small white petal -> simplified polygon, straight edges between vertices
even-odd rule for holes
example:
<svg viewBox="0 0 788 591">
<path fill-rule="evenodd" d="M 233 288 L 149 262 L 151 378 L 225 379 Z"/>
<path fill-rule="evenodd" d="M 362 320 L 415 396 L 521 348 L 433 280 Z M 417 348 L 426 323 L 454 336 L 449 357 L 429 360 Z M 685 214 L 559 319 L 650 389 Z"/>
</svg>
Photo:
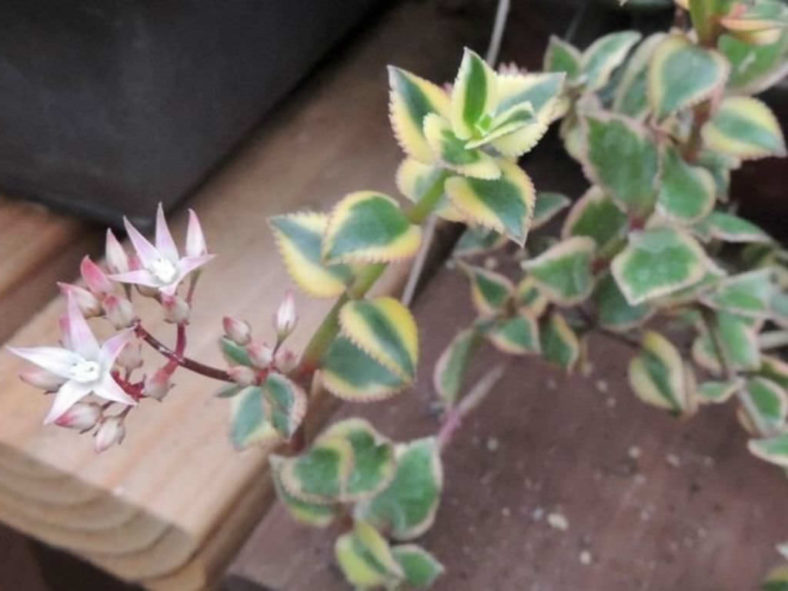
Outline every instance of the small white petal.
<svg viewBox="0 0 788 591">
<path fill-rule="evenodd" d="M 207 247 L 200 222 L 194 210 L 189 209 L 189 218 L 186 241 L 185 251 L 187 257 L 197 257 L 207 254 Z"/>
<path fill-rule="evenodd" d="M 61 377 L 70 378 L 70 373 L 73 366 L 84 361 L 80 355 L 70 350 L 58 347 L 32 347 L 28 348 L 8 347 L 9 351 L 18 356 Z"/>
<path fill-rule="evenodd" d="M 117 282 L 124 283 L 129 283 L 151 287 L 158 287 L 159 284 L 155 277 L 146 268 L 113 275 L 110 275 L 110 279 Z"/>
<path fill-rule="evenodd" d="M 179 260 L 179 254 L 177 248 L 170 231 L 165 217 L 162 204 L 160 202 L 157 209 L 156 227 L 155 230 L 155 245 L 158 251 L 166 258 L 172 261 Z"/>
<path fill-rule="evenodd" d="M 85 359 L 97 359 L 99 348 L 98 343 L 80 309 L 76 298 L 73 293 L 67 292 L 67 305 L 69 340 L 70 346 Z"/>
<path fill-rule="evenodd" d="M 73 381 L 68 381 L 60 387 L 55 395 L 53 404 L 49 412 L 44 420 L 44 424 L 50 424 L 57 420 L 75 404 L 91 392 L 91 386 Z"/>
<path fill-rule="evenodd" d="M 132 406 L 136 405 L 136 401 L 123 390 L 109 373 L 106 373 L 100 383 L 93 388 L 93 393 L 97 396 L 106 400 L 120 403 Z"/>
<path fill-rule="evenodd" d="M 142 266 L 146 267 L 153 263 L 162 256 L 157 249 L 130 223 L 127 218 L 124 218 L 124 225 Z"/>
<path fill-rule="evenodd" d="M 114 364 L 117 357 L 132 338 L 133 334 L 133 329 L 128 329 L 117 334 L 104 342 L 99 353 L 99 360 L 102 367 L 109 371 Z"/>
</svg>

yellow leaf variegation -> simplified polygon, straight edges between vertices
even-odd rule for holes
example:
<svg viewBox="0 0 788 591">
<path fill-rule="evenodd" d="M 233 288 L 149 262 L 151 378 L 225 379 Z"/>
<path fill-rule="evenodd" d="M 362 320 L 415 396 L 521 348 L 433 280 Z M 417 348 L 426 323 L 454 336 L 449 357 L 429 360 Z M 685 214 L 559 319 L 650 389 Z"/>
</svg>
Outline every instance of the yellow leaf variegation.
<svg viewBox="0 0 788 591">
<path fill-rule="evenodd" d="M 328 225 L 328 216 L 324 214 L 304 212 L 295 214 L 276 216 L 269 220 L 278 247 L 288 272 L 298 286 L 311 296 L 318 297 L 336 297 L 342 293 L 352 275 L 351 269 L 346 265 L 337 264 L 329 265 L 323 262 L 321 253 L 323 236 Z"/>
<path fill-rule="evenodd" d="M 489 113 L 497 102 L 497 75 L 478 54 L 466 48 L 463 57 L 453 88 L 451 98 L 451 126 L 456 136 L 463 140 L 467 140 L 485 131 L 483 118 Z"/>
<path fill-rule="evenodd" d="M 501 352 L 514 355 L 537 354 L 541 352 L 539 329 L 537 320 L 529 310 L 524 307 L 515 316 L 501 320 L 492 327 L 487 334 L 489 341 Z"/>
<path fill-rule="evenodd" d="M 587 87 L 592 90 L 598 90 L 608 83 L 613 72 L 624 60 L 629 51 L 641 38 L 641 34 L 635 31 L 622 31 L 603 36 L 598 39 L 584 51 L 581 61 L 582 72 L 586 77 Z"/>
<path fill-rule="evenodd" d="M 424 164 L 413 158 L 405 158 L 398 168 L 395 179 L 399 191 L 412 202 L 418 201 L 443 173 L 442 169 L 436 166 Z M 455 222 L 465 221 L 463 216 L 449 201 L 445 193 L 440 199 L 435 209 L 434 213 L 444 219 Z"/>
<path fill-rule="evenodd" d="M 440 356 L 434 367 L 433 378 L 433 385 L 443 403 L 450 407 L 455 403 L 460 392 L 469 361 L 479 342 L 479 334 L 473 327 L 461 331 L 455 336 Z"/>
<path fill-rule="evenodd" d="M 683 414 L 691 408 L 690 397 L 694 389 L 694 380 L 690 375 L 691 371 L 684 363 L 678 350 L 664 337 L 653 331 L 647 331 L 643 336 L 641 352 L 631 360 L 629 367 L 629 382 L 636 395 L 645 402 L 654 406 L 665 409 L 677 414 Z"/>
<path fill-rule="evenodd" d="M 362 521 L 357 521 L 352 532 L 344 534 L 337 539 L 335 545 L 335 556 L 345 577 L 356 589 L 363 590 L 383 587 L 394 588 L 406 577 L 402 568 L 395 558 L 386 540 L 374 527 Z"/>
<path fill-rule="evenodd" d="M 523 263 L 523 267 L 535 282 L 541 293 L 558 305 L 567 306 L 578 304 L 590 296 L 594 285 L 592 266 L 596 245 L 593 239 L 585 236 L 577 236 L 561 241 L 535 258 Z"/>
<path fill-rule="evenodd" d="M 665 37 L 665 33 L 655 33 L 644 40 L 633 53 L 624 69 L 617 87 L 613 104 L 613 110 L 624 114 L 636 119 L 643 119 L 647 114 L 649 109 L 647 87 L 647 81 L 650 61 L 655 49 Z"/>
<path fill-rule="evenodd" d="M 437 114 L 445 117 L 449 117 L 449 98 L 445 91 L 436 85 L 415 75 L 395 67 L 389 67 L 390 98 L 390 119 L 395 136 L 405 152 L 423 163 L 430 164 L 435 162 L 435 156 L 424 136 L 423 126 L 425 117 L 430 114 Z"/>
<path fill-rule="evenodd" d="M 382 297 L 371 300 L 358 300 L 349 302 L 341 309 L 339 318 L 342 334 L 375 360 L 408 381 L 412 381 L 415 377 L 418 358 L 418 333 L 416 323 L 410 311 L 396 299 L 389 297 Z"/>
<path fill-rule="evenodd" d="M 411 223 L 392 198 L 383 194 L 370 191 L 359 191 L 346 196 L 336 205 L 331 213 L 323 242 L 323 260 L 333 263 L 357 263 L 388 262 L 406 259 L 414 255 L 419 248 L 421 237 L 421 229 Z"/>
<path fill-rule="evenodd" d="M 579 339 L 567 322 L 564 316 L 558 312 L 554 312 L 548 316 L 542 319 L 540 329 L 540 346 L 543 357 L 549 362 L 569 372 L 573 371 L 579 360 L 581 347 Z"/>
<path fill-rule="evenodd" d="M 409 385 L 410 381 L 374 359 L 346 337 L 340 335 L 332 343 L 322 361 L 321 368 L 322 383 L 330 392 L 342 399 L 354 402 L 373 402 L 387 398 L 397 393 Z"/>
<path fill-rule="evenodd" d="M 455 176 L 447 179 L 445 186 L 450 202 L 463 216 L 470 223 L 489 228 L 506 235 L 520 245 L 524 244 L 533 216 L 535 204 L 535 192 L 532 182 L 526 173 L 514 163 L 506 160 L 500 160 L 496 162 L 501 172 L 500 178 L 493 180 Z"/>
<path fill-rule="evenodd" d="M 458 138 L 452 129 L 448 120 L 437 115 L 432 114 L 427 116 L 424 123 L 424 135 L 430 147 L 442 165 L 461 174 L 482 179 L 497 179 L 500 175 L 500 171 L 494 158 L 479 148 L 468 148 L 465 140 Z"/>
<path fill-rule="evenodd" d="M 508 304 L 514 292 L 514 287 L 509 279 L 502 275 L 483 268 L 460 263 L 460 268 L 468 276 L 471 286 L 471 293 L 472 301 L 478 313 L 483 316 L 489 316 L 497 314 Z"/>
<path fill-rule="evenodd" d="M 735 96 L 725 98 L 712 118 L 703 128 L 702 132 L 704 141 L 709 149 L 742 159 L 757 159 L 770 156 L 786 156 L 785 142 L 779 122 L 772 111 L 762 102 L 756 98 Z"/>
</svg>

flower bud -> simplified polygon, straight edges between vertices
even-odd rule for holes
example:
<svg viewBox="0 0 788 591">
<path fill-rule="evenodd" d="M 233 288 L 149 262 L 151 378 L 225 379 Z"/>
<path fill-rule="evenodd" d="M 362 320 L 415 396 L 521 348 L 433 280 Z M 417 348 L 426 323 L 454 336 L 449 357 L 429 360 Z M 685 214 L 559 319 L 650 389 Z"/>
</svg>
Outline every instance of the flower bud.
<svg viewBox="0 0 788 591">
<path fill-rule="evenodd" d="M 91 260 L 89 256 L 85 256 L 81 262 L 80 269 L 81 275 L 89 290 L 95 294 L 110 294 L 114 289 L 114 285 L 101 268 Z"/>
<path fill-rule="evenodd" d="M 132 340 L 125 345 L 116 359 L 116 363 L 121 367 L 128 370 L 133 370 L 137 369 L 143 365 L 142 352 L 141 343 L 137 340 Z"/>
<path fill-rule="evenodd" d="M 70 407 L 65 413 L 55 420 L 55 425 L 80 431 L 86 431 L 92 429 L 97 423 L 101 417 L 102 413 L 100 406 L 94 403 L 89 403 L 79 402 Z"/>
<path fill-rule="evenodd" d="M 276 368 L 282 373 L 288 373 L 295 369 L 298 363 L 298 359 L 294 352 L 288 349 L 283 349 L 278 352 L 275 359 Z"/>
<path fill-rule="evenodd" d="M 163 368 L 161 368 L 154 373 L 150 378 L 146 379 L 143 394 L 148 397 L 155 399 L 159 401 L 163 400 L 173 386 L 170 380 L 171 374 Z"/>
<path fill-rule="evenodd" d="M 164 317 L 167 322 L 178 324 L 184 324 L 188 323 L 190 314 L 190 306 L 184 299 L 177 295 L 169 296 L 163 294 L 161 301 L 164 312 Z"/>
<path fill-rule="evenodd" d="M 294 299 L 292 292 L 288 292 L 277 310 L 274 320 L 274 326 L 278 337 L 280 341 L 286 338 L 294 329 L 297 322 L 296 308 Z"/>
<path fill-rule="evenodd" d="M 67 380 L 48 371 L 36 366 L 30 366 L 21 371 L 19 376 L 23 381 L 36 388 L 49 392 L 53 392 L 59 389 Z"/>
<path fill-rule="evenodd" d="M 102 314 L 102 307 L 98 298 L 89 291 L 79 286 L 63 283 L 57 283 L 61 291 L 66 296 L 71 295 L 74 299 L 83 315 L 87 318 L 98 316 Z"/>
<path fill-rule="evenodd" d="M 223 326 L 226 337 L 241 346 L 247 345 L 251 339 L 251 328 L 249 324 L 243 321 L 238 320 L 231 317 L 223 317 Z"/>
<path fill-rule="evenodd" d="M 246 350 L 253 365 L 259 369 L 265 369 L 269 367 L 273 359 L 273 351 L 271 347 L 263 343 L 252 342 L 247 346 Z"/>
<path fill-rule="evenodd" d="M 244 386 L 252 385 L 256 380 L 257 374 L 252 368 L 241 365 L 237 365 L 228 369 L 228 372 L 232 380 L 238 384 Z"/>
<path fill-rule="evenodd" d="M 94 447 L 97 454 L 105 451 L 115 444 L 120 444 L 123 440 L 125 436 L 125 426 L 121 417 L 109 417 L 103 421 L 96 432 L 94 439 Z"/>
<path fill-rule="evenodd" d="M 110 272 L 114 274 L 127 273 L 130 269 L 130 263 L 129 258 L 125 250 L 115 236 L 111 229 L 108 229 L 106 234 L 105 253 L 106 265 Z"/>
<path fill-rule="evenodd" d="M 124 297 L 109 294 L 103 301 L 103 305 L 107 318 L 114 327 L 118 330 L 130 327 L 136 319 L 136 315 L 131 302 Z"/>
</svg>

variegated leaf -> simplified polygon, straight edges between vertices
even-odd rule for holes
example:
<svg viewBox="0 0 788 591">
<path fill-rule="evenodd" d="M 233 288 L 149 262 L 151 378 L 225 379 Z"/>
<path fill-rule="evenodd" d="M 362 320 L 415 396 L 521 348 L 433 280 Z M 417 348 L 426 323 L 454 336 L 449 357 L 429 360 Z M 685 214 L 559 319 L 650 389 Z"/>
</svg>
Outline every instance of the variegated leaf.
<svg viewBox="0 0 788 591">
<path fill-rule="evenodd" d="M 537 318 L 541 316 L 549 304 L 549 300 L 545 296 L 538 287 L 536 282 L 533 277 L 526 275 L 518 284 L 515 291 L 515 299 L 518 306 L 527 308 L 531 315 Z"/>
<path fill-rule="evenodd" d="M 354 402 L 371 402 L 387 398 L 405 388 L 410 382 L 378 362 L 346 338 L 341 336 L 335 339 L 323 359 L 321 375 L 324 386 L 337 397 Z"/>
<path fill-rule="evenodd" d="M 347 195 L 334 208 L 330 216 L 323 243 L 323 257 L 327 262 L 354 263 L 386 262 L 406 259 L 414 255 L 418 250 L 421 239 L 421 231 L 419 227 L 412 224 L 391 197 L 371 191 L 361 191 Z"/>
<path fill-rule="evenodd" d="M 486 269 L 461 263 L 460 267 L 468 277 L 471 285 L 471 294 L 473 303 L 478 313 L 484 316 L 494 315 L 501 311 L 510 300 L 514 292 L 514 285 L 504 276 Z"/>
<path fill-rule="evenodd" d="M 315 297 L 335 297 L 341 294 L 352 276 L 352 271 L 348 266 L 339 264 L 329 265 L 324 263 L 321 255 L 323 236 L 328 225 L 328 216 L 324 214 L 306 212 L 272 217 L 269 221 L 278 247 L 288 272 L 297 285 L 307 293 Z"/>
<path fill-rule="evenodd" d="M 266 418 L 282 438 L 289 439 L 300 425 L 304 417 L 307 406 L 306 396 L 302 389 L 287 377 L 279 373 L 270 372 L 262 385 L 263 400 Z"/>
<path fill-rule="evenodd" d="M 523 267 L 535 281 L 540 291 L 549 299 L 559 305 L 566 306 L 574 305 L 583 301 L 590 295 L 594 284 L 592 265 L 596 246 L 594 241 L 587 237 L 572 237 L 558 243 L 538 256 L 523 263 Z"/>
<path fill-rule="evenodd" d="M 784 388 L 788 390 L 788 363 L 777 357 L 769 355 L 761 354 L 761 366 L 757 373 L 777 383 Z"/>
<path fill-rule="evenodd" d="M 723 279 L 715 289 L 703 296 L 702 301 L 708 306 L 740 315 L 758 318 L 768 317 L 771 313 L 770 302 L 775 290 L 773 269 L 765 268 L 744 273 Z"/>
<path fill-rule="evenodd" d="M 594 90 L 604 87 L 609 81 L 614 70 L 623 63 L 630 50 L 641 38 L 641 33 L 634 31 L 624 31 L 609 34 L 599 38 L 583 52 L 581 63 L 581 69 L 586 78 L 587 89 Z"/>
<path fill-rule="evenodd" d="M 500 320 L 487 332 L 487 336 L 491 343 L 501 352 L 514 355 L 537 354 L 541 352 L 538 321 L 527 309 L 523 307 L 517 315 Z"/>
<path fill-rule="evenodd" d="M 433 379 L 433 386 L 444 404 L 451 406 L 456 402 L 463 384 L 463 381 L 473 354 L 479 342 L 479 333 L 473 327 L 463 330 L 456 334 L 439 358 L 434 368 Z"/>
<path fill-rule="evenodd" d="M 465 47 L 462 61 L 454 83 L 451 98 L 451 127 L 456 137 L 466 140 L 483 135 L 491 122 L 487 117 L 498 101 L 496 74 L 479 55 Z"/>
<path fill-rule="evenodd" d="M 551 34 L 547 49 L 544 56 L 543 65 L 543 70 L 547 72 L 562 72 L 566 73 L 568 79 L 572 80 L 578 77 L 581 72 L 582 53 L 571 44 Z"/>
<path fill-rule="evenodd" d="M 399 191 L 412 202 L 418 202 L 431 187 L 446 173 L 438 166 L 424 164 L 413 158 L 405 158 L 398 168 L 395 179 Z M 455 222 L 460 222 L 464 221 L 462 214 L 450 204 L 445 193 L 440 197 L 433 213 L 444 219 Z"/>
<path fill-rule="evenodd" d="M 400 583 L 405 577 L 405 573 L 393 553 L 387 541 L 374 527 L 362 521 L 356 521 L 353 530 L 338 537 L 335 543 L 335 557 L 346 579 L 356 589 L 363 590 L 385 587 L 392 588 Z"/>
<path fill-rule="evenodd" d="M 378 362 L 407 381 L 415 379 L 419 351 L 418 330 L 411 312 L 399 301 L 390 297 L 382 297 L 369 300 L 360 300 L 350 301 L 342 307 L 339 317 L 342 335 Z"/>
<path fill-rule="evenodd" d="M 591 186 L 586 192 L 573 206 L 566 218 L 561 232 L 562 238 L 566 239 L 575 236 L 584 236 L 593 239 L 599 249 L 604 253 L 605 248 L 610 242 L 625 236 L 628 228 L 628 217 L 599 187 Z"/>
<path fill-rule="evenodd" d="M 655 33 L 643 40 L 633 53 L 626 65 L 617 87 L 613 104 L 613 110 L 639 120 L 645 117 L 649 110 L 648 95 L 647 91 L 649 64 L 655 48 L 665 37 L 666 33 Z"/>
<path fill-rule="evenodd" d="M 441 563 L 428 552 L 416 544 L 405 544 L 392 547 L 393 555 L 403 570 L 406 583 L 413 589 L 429 589 L 437 578 L 442 575 L 445 569 Z"/>
<path fill-rule="evenodd" d="M 708 148 L 743 160 L 756 159 L 772 156 L 786 156 L 785 142 L 779 122 L 772 111 L 760 100 L 749 97 L 732 96 L 724 98 L 712 119 L 702 129 L 703 140 Z"/>
<path fill-rule="evenodd" d="M 761 584 L 760 591 L 784 591 L 788 590 L 788 564 L 783 564 L 771 569 Z"/>
<path fill-rule="evenodd" d="M 468 148 L 466 140 L 458 138 L 452 129 L 448 120 L 432 113 L 425 118 L 424 129 L 424 134 L 430 147 L 438 160 L 443 166 L 464 175 L 480 179 L 497 179 L 501 173 L 500 169 L 495 159 L 480 148 Z"/>
<path fill-rule="evenodd" d="M 459 257 L 471 256 L 494 251 L 504 246 L 508 242 L 505 236 L 493 230 L 482 227 L 467 227 L 455 246 L 452 255 Z"/>
<path fill-rule="evenodd" d="M 788 468 L 788 434 L 781 434 L 773 437 L 761 439 L 753 439 L 748 442 L 748 449 L 755 456 L 784 468 Z"/>
<path fill-rule="evenodd" d="M 543 318 L 540 324 L 540 337 L 542 354 L 545 360 L 558 366 L 568 372 L 573 371 L 580 357 L 580 343 L 577 336 L 567 323 L 563 315 L 554 311 L 549 317 Z"/>
<path fill-rule="evenodd" d="M 225 359 L 230 365 L 241 365 L 249 367 L 253 366 L 246 348 L 239 345 L 227 337 L 221 337 L 219 341 L 220 348 Z"/>
<path fill-rule="evenodd" d="M 414 158 L 426 164 L 435 163 L 435 157 L 424 136 L 423 126 L 425 117 L 430 114 L 436 114 L 445 117 L 449 115 L 449 98 L 443 89 L 428 81 L 396 67 L 389 67 L 390 101 L 390 119 L 396 137 L 404 151 Z"/>
<path fill-rule="evenodd" d="M 783 388 L 778 384 L 768 379 L 761 377 L 754 377 L 747 380 L 742 394 L 744 407 L 752 426 L 751 432 L 758 433 L 764 435 L 777 432 L 784 426 L 788 407 L 788 396 Z"/>
<path fill-rule="evenodd" d="M 612 261 L 611 269 L 618 285 L 630 305 L 636 305 L 652 299 L 667 295 L 694 284 L 703 278 L 711 264 L 706 254 L 697 242 L 685 233 L 675 228 L 666 227 L 630 234 L 628 246 Z"/>
<path fill-rule="evenodd" d="M 643 336 L 641 352 L 631 360 L 629 367 L 629 382 L 636 395 L 643 401 L 654 406 L 668 410 L 676 414 L 683 414 L 689 407 L 689 395 L 685 367 L 680 354 L 673 344 L 660 334 L 653 331 L 647 331 Z"/>
<path fill-rule="evenodd" d="M 300 523 L 314 527 L 324 528 L 331 524 L 338 514 L 338 505 L 332 505 L 309 503 L 298 498 L 287 491 L 281 482 L 280 471 L 287 459 L 281 456 L 270 455 L 269 460 L 273 482 L 277 496 L 286 508 L 291 517 Z"/>
<path fill-rule="evenodd" d="M 780 80 L 788 73 L 788 35 L 784 31 L 777 41 L 770 44 L 758 46 L 750 44 L 727 35 L 723 35 L 719 41 L 719 48 L 731 64 L 731 74 L 728 81 L 728 88 L 737 94 L 748 95 L 757 94 L 767 89 Z"/>
<path fill-rule="evenodd" d="M 239 450 L 254 444 L 266 444 L 275 442 L 281 437 L 270 421 L 264 402 L 262 390 L 259 386 L 250 386 L 245 388 L 237 395 L 231 399 L 231 426 L 230 437 L 233 444 Z"/>
<path fill-rule="evenodd" d="M 586 176 L 598 186 L 624 209 L 633 214 L 642 216 L 650 212 L 656 199 L 657 185 L 659 173 L 659 156 L 657 147 L 645 128 L 635 120 L 619 115 L 600 111 L 581 115 L 583 143 L 585 153 L 581 159 Z"/>
<path fill-rule="evenodd" d="M 716 186 L 714 178 L 710 172 L 702 167 L 688 164 L 674 147 L 666 146 L 662 155 L 662 181 L 658 195 L 657 204 L 658 211 L 669 220 L 684 224 L 692 224 L 707 216 L 712 210 L 715 204 Z"/>
<path fill-rule="evenodd" d="M 621 291 L 612 275 L 608 273 L 598 281 L 593 297 L 596 307 L 597 315 L 600 326 L 618 332 L 628 331 L 643 324 L 653 314 L 654 309 L 647 304 L 630 305 Z"/>
<path fill-rule="evenodd" d="M 755 45 L 766 45 L 776 43 L 783 32 L 788 26 L 788 8 L 781 1 L 767 0 L 761 0 L 756 3 L 747 5 L 743 3 L 735 10 L 720 18 L 720 23 L 730 34 L 747 43 Z"/>
<path fill-rule="evenodd" d="M 341 500 L 350 473 L 354 468 L 353 448 L 347 439 L 340 437 L 319 437 L 306 452 L 298 456 L 283 459 L 279 467 L 279 475 L 280 481 L 286 492 L 300 500 L 312 504 L 331 505 Z"/>
<path fill-rule="evenodd" d="M 705 241 L 712 239 L 735 243 L 767 243 L 772 241 L 771 237 L 760 228 L 751 222 L 733 214 L 721 211 L 714 211 L 693 226 L 692 231 Z"/>
<path fill-rule="evenodd" d="M 727 401 L 742 387 L 743 383 L 740 379 L 726 381 L 707 381 L 700 384 L 696 391 L 696 395 L 701 403 L 723 403 Z"/>
<path fill-rule="evenodd" d="M 546 224 L 558 214 L 571 204 L 571 200 L 566 196 L 560 193 L 550 192 L 537 192 L 531 229 L 536 229 Z"/>
<path fill-rule="evenodd" d="M 397 469 L 393 480 L 389 486 L 373 498 L 362 501 L 356 505 L 354 514 L 357 519 L 361 519 L 387 531 L 395 540 L 408 540 L 416 538 L 429 529 L 433 522 L 440 503 L 443 484 L 443 472 L 438 448 L 435 438 L 425 438 L 396 446 Z"/>
<path fill-rule="evenodd" d="M 531 180 L 521 168 L 515 163 L 500 159 L 497 164 L 501 172 L 500 178 L 492 180 L 464 177 L 451 177 L 446 182 L 446 191 L 452 204 L 470 223 L 477 224 L 504 234 L 522 246 L 525 242 L 534 212 L 535 200 L 535 192 Z"/>
<path fill-rule="evenodd" d="M 757 333 L 750 320 L 737 315 L 722 311 L 717 311 L 714 316 L 713 328 L 718 334 L 723 353 L 734 370 L 749 371 L 756 371 L 760 366 L 760 353 L 758 344 Z M 717 349 L 710 335 L 703 330 L 693 344 L 692 351 L 696 363 L 713 373 L 721 374 L 722 368 Z"/>
<path fill-rule="evenodd" d="M 651 109 L 660 120 L 682 109 L 695 105 L 723 87 L 728 77 L 729 67 L 724 57 L 715 50 L 707 49 L 692 43 L 682 35 L 675 34 L 667 37 L 655 49 L 650 62 L 648 77 L 648 96 Z"/>
</svg>

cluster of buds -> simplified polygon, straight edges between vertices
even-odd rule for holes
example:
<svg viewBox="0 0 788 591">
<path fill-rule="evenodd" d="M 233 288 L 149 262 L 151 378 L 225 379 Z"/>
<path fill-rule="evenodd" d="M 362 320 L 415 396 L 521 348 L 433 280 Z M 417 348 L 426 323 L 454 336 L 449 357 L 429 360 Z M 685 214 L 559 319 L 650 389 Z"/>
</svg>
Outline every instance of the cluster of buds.
<svg viewBox="0 0 788 591">
<path fill-rule="evenodd" d="M 248 322 L 230 317 L 224 317 L 223 324 L 225 338 L 234 345 L 243 349 L 249 364 L 240 364 L 229 355 L 225 355 L 230 365 L 227 371 L 233 381 L 242 386 L 260 384 L 272 369 L 285 375 L 295 369 L 298 359 L 297 355 L 291 350 L 283 347 L 284 342 L 292 333 L 297 323 L 297 317 L 295 303 L 292 293 L 288 292 L 274 315 L 273 322 L 276 338 L 273 346 L 253 339 L 251 327 Z"/>
</svg>

